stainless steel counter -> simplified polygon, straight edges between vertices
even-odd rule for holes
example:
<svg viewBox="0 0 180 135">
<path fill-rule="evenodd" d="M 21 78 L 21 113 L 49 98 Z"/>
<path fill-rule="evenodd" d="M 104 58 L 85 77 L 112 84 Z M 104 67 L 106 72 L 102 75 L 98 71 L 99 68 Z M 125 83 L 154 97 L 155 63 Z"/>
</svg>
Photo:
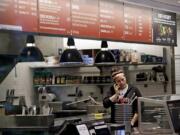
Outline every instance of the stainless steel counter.
<svg viewBox="0 0 180 135">
<path fill-rule="evenodd" d="M 31 115 L 27 116 L 17 115 L 16 116 L 12 115 L 10 116 L 0 116 L 0 120 L 3 122 L 0 122 L 0 131 L 41 131 L 50 132 L 52 133 L 57 131 L 60 130 L 64 123 L 68 121 L 70 122 L 79 121 L 83 122 L 96 121 L 97 119 L 96 120 L 94 116 L 95 115 L 83 115 L 75 116 L 60 118 L 55 118 L 55 120 L 53 115 L 34 115 L 36 116 Z M 109 119 L 110 117 L 111 116 L 107 115 L 102 118 L 103 119 L 98 119 L 99 120 Z"/>
<path fill-rule="evenodd" d="M 42 130 L 47 129 L 53 126 L 54 126 L 54 116 L 52 115 L 9 115 L 7 116 L 0 116 L 0 120 L 3 122 L 0 122 L 0 130 L 11 129 L 16 129 L 20 130 L 21 129 L 26 130 L 24 129 L 29 130 Z"/>
</svg>

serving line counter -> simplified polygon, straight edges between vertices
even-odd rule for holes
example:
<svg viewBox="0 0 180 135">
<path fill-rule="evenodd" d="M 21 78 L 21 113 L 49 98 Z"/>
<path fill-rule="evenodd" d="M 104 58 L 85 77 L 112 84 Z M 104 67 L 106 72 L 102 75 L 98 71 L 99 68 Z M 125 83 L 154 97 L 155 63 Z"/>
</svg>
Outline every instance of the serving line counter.
<svg viewBox="0 0 180 135">
<path fill-rule="evenodd" d="M 23 134 L 30 135 L 70 135 L 68 134 L 75 135 L 127 135 L 127 133 L 133 135 L 150 135 L 154 134 L 163 135 L 176 135 L 180 134 L 180 95 L 162 95 L 164 96 L 148 97 L 141 97 L 138 99 L 139 127 L 137 128 L 131 128 L 131 126 L 129 130 L 126 123 L 110 123 L 110 114 L 86 114 L 75 116 L 71 116 L 59 118 L 55 118 L 54 115 L 14 115 L 0 116 L 1 121 L 0 126 L 1 134 L 4 135 L 25 135 Z"/>
<path fill-rule="evenodd" d="M 102 122 L 108 122 L 110 117 L 110 115 L 105 115 L 102 117 L 97 119 L 92 115 L 83 115 L 75 116 L 60 118 L 54 118 L 54 115 L 23 115 L 9 115 L 7 116 L 0 116 L 1 121 L 3 121 L 0 124 L 0 130 L 2 135 L 22 135 L 26 134 L 37 135 L 41 134 L 44 135 L 57 135 L 61 133 L 59 132 L 63 131 L 63 128 L 69 124 L 77 124 L 84 123 L 88 124 L 88 123 L 101 121 Z"/>
<path fill-rule="evenodd" d="M 102 135 L 127 135 L 126 133 L 126 129 L 124 124 L 112 123 L 110 123 L 110 115 L 103 115 L 99 114 L 100 116 L 90 114 L 88 115 L 83 115 L 75 116 L 60 118 L 56 118 L 55 119 L 53 115 L 49 115 L 23 116 L 5 116 L 1 117 L 2 122 L 3 121 L 0 125 L 0 130 L 2 135 L 53 135 L 70 135 L 68 134 L 75 135 L 97 135 L 95 134 Z M 131 134 L 139 134 L 138 130 L 133 128 Z"/>
<path fill-rule="evenodd" d="M 110 122 L 110 115 L 103 115 L 99 114 L 100 116 L 90 114 L 88 115 L 83 115 L 75 116 L 60 118 L 56 118 L 55 119 L 53 115 L 41 116 L 40 115 L 34 116 L 5 116 L 1 117 L 1 120 L 4 121 L 4 125 L 2 122 L 0 125 L 1 134 L 4 135 L 70 135 L 68 134 L 75 135 L 97 135 L 95 134 L 102 135 L 116 135 L 116 133 L 119 133 L 119 135 L 125 135 L 125 125 L 123 124 L 108 123 Z"/>
</svg>

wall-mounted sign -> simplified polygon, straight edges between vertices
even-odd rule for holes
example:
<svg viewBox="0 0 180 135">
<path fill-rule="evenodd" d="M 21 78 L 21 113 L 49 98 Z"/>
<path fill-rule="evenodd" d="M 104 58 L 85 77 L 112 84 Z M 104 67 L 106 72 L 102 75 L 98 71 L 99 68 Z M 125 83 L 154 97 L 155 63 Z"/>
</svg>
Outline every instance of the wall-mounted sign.
<svg viewBox="0 0 180 135">
<path fill-rule="evenodd" d="M 0 29 L 11 30 L 23 31 L 32 32 L 37 32 L 38 28 L 37 14 L 37 0 L 1 0 L 0 3 Z"/>
<path fill-rule="evenodd" d="M 69 35 L 71 34 L 71 24 L 70 7 L 70 0 L 39 0 L 38 2 L 39 12 L 38 10 L 39 20 L 39 32 L 44 33 L 58 34 Z"/>
<path fill-rule="evenodd" d="M 126 41 L 141 42 L 148 43 L 152 43 L 152 10 L 148 8 L 139 7 L 135 6 L 127 5 L 128 4 L 124 5 L 124 37 Z"/>
<path fill-rule="evenodd" d="M 174 13 L 161 11 L 157 10 L 153 10 L 153 36 L 154 44 L 167 45 L 176 45 L 177 43 L 177 38 L 176 21 L 176 14 Z"/>
<path fill-rule="evenodd" d="M 123 40 L 123 35 L 124 25 L 123 20 L 124 22 L 123 4 L 119 2 L 112 1 L 106 0 L 101 0 L 100 3 L 99 15 L 100 29 L 100 38 L 104 39 L 119 40 Z"/>
<path fill-rule="evenodd" d="M 30 32 L 34 32 L 70 36 L 86 38 L 91 38 L 101 40 L 123 41 L 127 42 L 146 43 L 150 44 L 167 45 L 177 45 L 177 37 L 176 18 L 176 14 L 174 13 L 156 10 L 151 11 L 153 9 L 128 4 L 117 1 L 105 0 L 0 0 L 0 30 L 10 30 Z"/>
<path fill-rule="evenodd" d="M 99 38 L 99 12 L 98 10 L 99 0 L 72 0 L 71 10 L 72 28 L 72 35 L 76 36 L 85 37 Z"/>
</svg>

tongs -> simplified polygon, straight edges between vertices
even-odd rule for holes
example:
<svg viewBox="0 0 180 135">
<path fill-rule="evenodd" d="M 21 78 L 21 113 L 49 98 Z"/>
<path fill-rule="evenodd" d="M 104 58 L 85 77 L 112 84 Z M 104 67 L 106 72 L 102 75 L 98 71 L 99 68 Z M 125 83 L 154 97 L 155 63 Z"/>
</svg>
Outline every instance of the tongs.
<svg viewBox="0 0 180 135">
<path fill-rule="evenodd" d="M 95 100 L 93 97 L 89 96 L 88 97 L 88 98 L 81 100 L 80 100 L 66 104 L 67 106 L 80 103 L 90 101 L 95 104 L 97 105 L 101 104 L 96 101 Z"/>
<path fill-rule="evenodd" d="M 132 104 L 135 100 L 137 97 L 135 94 L 135 91 L 133 94 L 129 99 L 128 105 L 129 104 L 131 104 L 132 106 Z"/>
</svg>

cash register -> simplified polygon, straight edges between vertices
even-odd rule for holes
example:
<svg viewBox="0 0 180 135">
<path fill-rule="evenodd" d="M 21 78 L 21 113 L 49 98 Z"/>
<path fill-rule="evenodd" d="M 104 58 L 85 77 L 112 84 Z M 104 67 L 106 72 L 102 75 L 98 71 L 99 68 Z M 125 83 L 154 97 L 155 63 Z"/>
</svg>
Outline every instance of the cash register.
<svg viewBox="0 0 180 135">
<path fill-rule="evenodd" d="M 172 125 L 175 133 L 176 133 L 180 134 L 180 100 L 173 100 L 171 101 L 167 101 L 168 111 L 169 109 L 169 115 L 171 119 Z"/>
<path fill-rule="evenodd" d="M 61 135 L 111 135 L 111 134 L 107 125 L 104 121 L 97 121 L 99 122 L 95 121 L 97 122 L 89 122 L 83 123 L 85 122 L 71 123 L 67 123 L 65 128 L 64 129 L 60 134 Z"/>
</svg>

